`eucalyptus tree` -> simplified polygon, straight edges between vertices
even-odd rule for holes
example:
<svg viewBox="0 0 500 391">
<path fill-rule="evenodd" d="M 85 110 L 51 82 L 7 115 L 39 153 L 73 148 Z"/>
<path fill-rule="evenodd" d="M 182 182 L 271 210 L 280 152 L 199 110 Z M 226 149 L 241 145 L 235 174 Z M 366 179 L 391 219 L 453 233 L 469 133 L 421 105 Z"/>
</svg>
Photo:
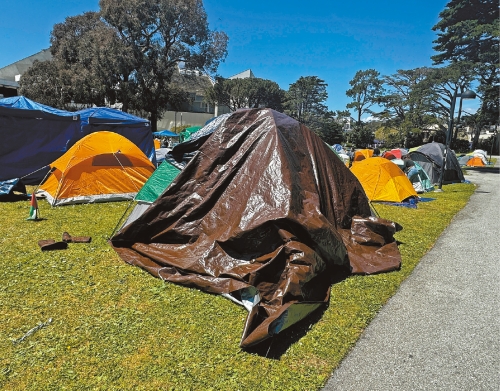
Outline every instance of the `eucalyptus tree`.
<svg viewBox="0 0 500 391">
<path fill-rule="evenodd" d="M 64 74 L 60 73 L 58 65 L 55 61 L 35 61 L 31 67 L 24 73 L 20 81 L 19 93 L 33 100 L 46 105 L 62 109 L 70 109 L 69 104 L 72 98 L 71 85 L 71 81 L 64 78 Z"/>
<path fill-rule="evenodd" d="M 105 99 L 110 100 L 109 92 L 113 91 L 115 79 L 108 74 L 104 78 L 99 68 L 108 67 L 116 56 L 110 55 L 110 50 L 113 46 L 113 32 L 101 19 L 98 12 L 88 12 L 81 15 L 66 18 L 64 22 L 54 25 L 51 35 L 51 48 L 52 60 L 42 63 L 35 64 L 22 76 L 20 83 L 20 93 L 40 102 L 51 102 L 55 107 L 64 108 L 71 108 L 70 103 L 72 101 L 85 105 L 104 105 Z M 45 90 L 39 87 L 44 85 L 44 80 L 46 85 Z"/>
</svg>

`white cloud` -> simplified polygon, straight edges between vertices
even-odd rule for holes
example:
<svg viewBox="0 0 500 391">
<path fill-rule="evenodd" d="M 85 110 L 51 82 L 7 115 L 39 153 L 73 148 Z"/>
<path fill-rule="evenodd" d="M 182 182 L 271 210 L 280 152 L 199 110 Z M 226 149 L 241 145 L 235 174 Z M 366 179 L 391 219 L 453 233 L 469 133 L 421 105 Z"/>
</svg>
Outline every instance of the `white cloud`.
<svg viewBox="0 0 500 391">
<path fill-rule="evenodd" d="M 465 112 L 470 113 L 468 114 L 473 114 L 477 112 L 478 108 L 476 107 L 464 107 L 462 110 Z"/>
</svg>

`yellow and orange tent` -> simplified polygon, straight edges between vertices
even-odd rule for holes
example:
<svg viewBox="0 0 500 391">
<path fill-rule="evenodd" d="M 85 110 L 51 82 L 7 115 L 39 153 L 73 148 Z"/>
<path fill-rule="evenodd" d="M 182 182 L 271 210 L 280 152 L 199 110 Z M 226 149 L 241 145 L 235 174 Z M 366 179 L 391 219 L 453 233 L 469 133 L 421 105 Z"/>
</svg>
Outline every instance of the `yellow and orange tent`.
<svg viewBox="0 0 500 391">
<path fill-rule="evenodd" d="M 353 159 L 353 164 L 364 160 L 373 156 L 374 150 L 370 149 L 363 149 L 355 151 Z"/>
<path fill-rule="evenodd" d="M 410 181 L 399 167 L 390 160 L 380 157 L 374 157 L 360 161 L 351 167 L 351 170 L 360 182 L 367 196 L 370 201 L 402 202 L 410 197 L 417 197 L 417 194 Z"/>
<path fill-rule="evenodd" d="M 93 133 L 83 138 L 76 143 L 62 156 L 51 164 L 51 174 L 41 187 L 41 192 L 46 195 L 47 199 L 52 206 L 70 204 L 114 201 L 132 199 L 155 170 L 154 166 L 143 152 L 132 142 L 126 138 L 114 132 L 101 131 Z"/>
</svg>

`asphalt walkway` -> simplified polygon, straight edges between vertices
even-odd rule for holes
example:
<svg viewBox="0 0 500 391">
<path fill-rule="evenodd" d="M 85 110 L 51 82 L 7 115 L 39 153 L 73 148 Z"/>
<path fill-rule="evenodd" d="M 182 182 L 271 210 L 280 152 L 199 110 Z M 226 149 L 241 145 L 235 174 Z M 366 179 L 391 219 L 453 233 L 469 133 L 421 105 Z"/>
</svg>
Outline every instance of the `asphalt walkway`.
<svg viewBox="0 0 500 391">
<path fill-rule="evenodd" d="M 458 213 L 430 251 L 425 255 L 409 277 L 367 328 L 354 348 L 332 375 L 323 390 L 328 391 L 340 390 L 345 391 L 437 390 L 444 391 L 500 390 L 500 255 L 499 246 L 500 224 L 500 179 L 499 170 L 469 170 L 466 179 L 478 186 L 466 207 Z"/>
</svg>

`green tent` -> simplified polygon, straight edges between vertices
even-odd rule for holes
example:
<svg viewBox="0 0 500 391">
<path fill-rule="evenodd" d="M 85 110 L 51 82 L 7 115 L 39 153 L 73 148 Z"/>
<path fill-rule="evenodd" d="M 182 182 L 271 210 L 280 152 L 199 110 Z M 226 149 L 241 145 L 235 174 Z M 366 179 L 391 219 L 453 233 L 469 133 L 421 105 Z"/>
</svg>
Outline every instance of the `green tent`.
<svg viewBox="0 0 500 391">
<path fill-rule="evenodd" d="M 189 139 L 193 133 L 197 132 L 200 128 L 201 130 L 201 126 L 194 126 L 192 127 L 186 128 L 185 130 L 179 133 L 179 138 L 180 136 L 179 142 L 183 142 L 189 140 Z"/>
<path fill-rule="evenodd" d="M 122 226 L 122 227 L 127 225 L 141 216 L 144 212 L 164 191 L 174 180 L 181 170 L 166 159 L 152 174 L 137 194 L 134 200 L 138 202 L 137 203 L 132 211 Z"/>
<path fill-rule="evenodd" d="M 141 201 L 150 203 L 154 202 L 175 178 L 181 170 L 168 161 L 166 159 L 153 173 L 146 182 L 137 194 L 135 198 L 136 201 Z"/>
<path fill-rule="evenodd" d="M 432 191 L 435 189 L 428 175 L 421 165 L 414 161 L 415 169 L 410 171 L 407 175 L 414 188 L 417 193 L 422 193 Z"/>
</svg>

